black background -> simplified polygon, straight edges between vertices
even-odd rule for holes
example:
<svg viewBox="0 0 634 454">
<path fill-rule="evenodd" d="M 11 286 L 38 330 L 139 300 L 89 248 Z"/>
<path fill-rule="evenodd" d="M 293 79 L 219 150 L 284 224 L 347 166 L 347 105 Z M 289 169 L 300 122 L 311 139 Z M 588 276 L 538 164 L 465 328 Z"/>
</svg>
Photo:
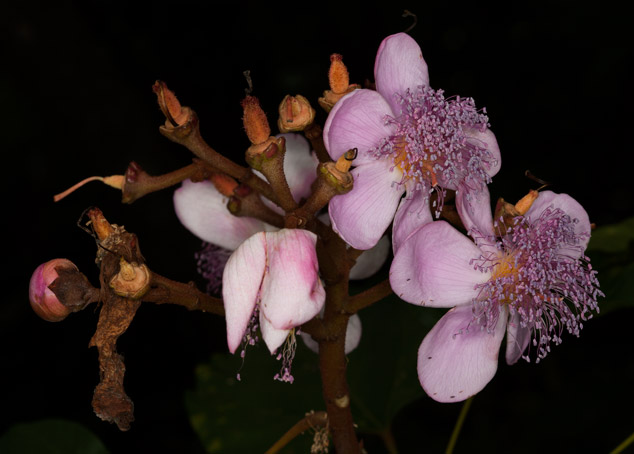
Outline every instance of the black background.
<svg viewBox="0 0 634 454">
<path fill-rule="evenodd" d="M 225 347 L 223 319 L 173 307 L 144 305 L 117 346 L 127 362 L 126 389 L 134 401 L 136 421 L 126 434 L 97 419 L 89 406 L 98 377 L 97 351 L 87 347 L 98 317 L 91 308 L 56 324 L 43 322 L 30 310 L 27 294 L 29 275 L 41 263 L 55 257 L 69 257 L 95 284 L 94 240 L 75 225 L 84 208 L 99 205 L 108 219 L 139 235 L 144 256 L 152 269 L 177 280 L 202 282 L 196 275 L 193 254 L 201 244 L 178 223 L 171 204 L 171 189 L 147 196 L 132 205 L 121 205 L 117 191 L 94 182 L 55 205 L 52 196 L 87 176 L 121 174 L 133 159 L 151 174 L 161 174 L 190 163 L 190 154 L 158 133 L 163 120 L 150 87 L 160 78 L 200 116 L 203 135 L 214 148 L 239 160 L 248 143 L 242 129 L 240 102 L 246 85 L 242 72 L 250 69 L 255 91 L 274 126 L 278 104 L 285 94 L 302 94 L 314 102 L 326 87 L 330 53 L 342 53 L 354 83 L 373 78 L 374 55 L 383 37 L 408 28 L 413 19 L 400 17 L 406 8 L 419 17 L 411 34 L 422 47 L 433 88 L 443 88 L 447 95 L 471 96 L 487 111 L 502 152 L 502 168 L 490 188 L 492 196 L 514 201 L 537 185 L 523 176 L 526 169 L 582 202 L 597 225 L 620 221 L 634 212 L 633 189 L 629 160 L 632 153 L 632 28 L 629 14 L 608 2 L 510 2 L 502 8 L 476 2 L 388 2 L 378 5 L 349 2 L 317 3 L 215 2 L 131 3 L 87 0 L 80 2 L 18 2 L 5 6 L 0 21 L 3 36 L 0 81 L 0 121 L 3 179 L 4 298 L 0 304 L 0 432 L 15 423 L 54 417 L 79 421 L 94 431 L 112 452 L 204 452 L 187 420 L 182 398 L 185 388 L 193 386 L 193 365 Z M 632 432 L 632 310 L 626 310 L 589 322 L 580 339 L 567 338 L 542 365 L 504 366 L 473 407 L 474 417 L 465 429 L 466 440 L 490 437 L 489 452 L 565 451 L 571 445 L 605 453 Z M 440 427 L 449 434 L 458 407 L 437 405 L 428 400 L 406 410 L 394 428 L 403 452 L 424 452 L 424 439 Z M 549 401 L 545 408 L 531 408 L 529 395 L 543 393 Z M 518 402 L 499 409 L 495 402 Z M 626 420 L 617 413 L 627 410 Z"/>
</svg>

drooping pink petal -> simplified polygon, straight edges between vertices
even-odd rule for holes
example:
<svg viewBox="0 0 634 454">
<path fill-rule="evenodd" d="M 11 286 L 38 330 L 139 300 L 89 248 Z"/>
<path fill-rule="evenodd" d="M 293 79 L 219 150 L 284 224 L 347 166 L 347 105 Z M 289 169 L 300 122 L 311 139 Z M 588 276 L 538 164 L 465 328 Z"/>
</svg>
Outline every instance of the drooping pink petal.
<svg viewBox="0 0 634 454">
<path fill-rule="evenodd" d="M 370 163 L 356 167 L 351 172 L 354 179 L 353 189 L 348 193 L 333 197 L 329 203 L 329 213 L 333 229 L 349 244 L 354 248 L 366 250 L 376 245 L 392 221 L 400 199 L 404 191 L 403 185 L 394 184 L 402 178 L 399 169 L 390 170 L 392 163 L 387 160 L 375 160 Z"/>
<path fill-rule="evenodd" d="M 392 243 L 394 254 L 407 238 L 419 228 L 433 221 L 433 218 L 429 206 L 429 198 L 419 191 L 408 191 L 403 199 L 401 200 L 394 219 L 392 234 Z"/>
<path fill-rule="evenodd" d="M 465 236 L 444 221 L 436 221 L 426 225 L 418 230 L 403 244 L 399 248 L 392 263 L 390 271 L 390 281 L 393 291 L 403 300 L 417 305 L 435 307 L 450 307 L 462 305 L 469 305 L 479 292 L 476 286 L 487 281 L 491 273 L 476 270 L 470 260 L 480 258 L 481 250 Z"/>
<path fill-rule="evenodd" d="M 231 353 L 235 352 L 242 340 L 256 305 L 266 266 L 266 241 L 264 232 L 259 232 L 246 240 L 235 250 L 228 260 L 223 273 L 223 286 L 222 291 L 226 317 L 228 347 Z"/>
<path fill-rule="evenodd" d="M 572 219 L 577 220 L 574 226 L 574 232 L 579 240 L 577 247 L 562 247 L 562 253 L 564 253 L 572 258 L 579 258 L 589 242 L 591 230 L 589 218 L 587 213 L 583 207 L 574 199 L 566 194 L 558 194 L 551 191 L 542 191 L 525 215 L 530 224 L 536 222 L 545 210 L 549 208 L 560 209 Z"/>
<path fill-rule="evenodd" d="M 507 328 L 506 348 L 506 352 L 505 356 L 507 364 L 511 365 L 516 363 L 521 357 L 528 345 L 531 338 L 531 330 L 527 327 L 521 327 L 520 322 L 521 319 L 518 313 L 515 313 L 510 316 Z"/>
<path fill-rule="evenodd" d="M 468 130 L 464 133 L 469 137 L 468 141 L 474 144 L 487 149 L 490 154 L 489 160 L 489 164 L 485 169 L 488 175 L 491 177 L 495 176 L 501 167 L 501 154 L 497 140 L 493 132 L 488 128 L 484 131 L 473 129 Z"/>
<path fill-rule="evenodd" d="M 296 229 L 283 229 L 277 232 L 266 232 L 267 268 L 262 284 L 260 296 L 260 311 L 275 329 L 290 329 L 308 321 L 318 314 L 325 301 L 325 291 L 318 275 L 318 265 L 315 247 L 316 241 L 316 235 L 308 231 Z"/>
<path fill-rule="evenodd" d="M 348 321 L 345 343 L 345 354 L 348 354 L 357 348 L 361 338 L 362 330 L 362 326 L 360 318 L 357 314 L 353 314 Z M 319 353 L 319 344 L 308 334 L 301 331 L 300 335 L 307 347 L 315 353 Z"/>
<path fill-rule="evenodd" d="M 307 198 L 311 193 L 310 189 L 311 185 L 316 179 L 316 172 L 319 162 L 314 152 L 311 152 L 309 143 L 302 135 L 293 133 L 281 134 L 275 137 L 284 137 L 286 140 L 286 150 L 284 162 L 284 172 L 292 194 L 294 199 L 298 202 L 303 198 Z"/>
<path fill-rule="evenodd" d="M 421 85 L 429 87 L 429 79 L 427 65 L 422 55 L 420 47 L 413 38 L 403 32 L 386 37 L 382 42 L 377 53 L 374 69 L 376 89 L 389 103 L 393 110 L 397 115 L 401 112 L 401 108 L 394 94 L 404 94 L 407 89 L 412 89 Z"/>
<path fill-rule="evenodd" d="M 286 340 L 291 329 L 276 329 L 266 317 L 262 311 L 259 316 L 261 335 L 271 354 L 273 354 Z"/>
<path fill-rule="evenodd" d="M 387 236 L 384 235 L 374 247 L 365 251 L 357 260 L 354 266 L 350 270 L 349 278 L 353 280 L 358 280 L 367 278 L 377 273 L 381 268 L 385 262 L 389 253 L 390 247 L 390 242 Z"/>
<path fill-rule="evenodd" d="M 491 243 L 495 244 L 493 223 L 489 190 L 485 187 L 478 191 L 471 191 L 466 189 L 462 183 L 456 193 L 456 208 L 465 228 L 474 239 L 477 245 L 481 247 L 488 247 Z"/>
<path fill-rule="evenodd" d="M 387 115 L 393 116 L 392 110 L 384 98 L 376 91 L 364 89 L 358 89 L 340 99 L 332 109 L 325 123 L 323 136 L 325 145 L 331 158 L 335 161 L 350 149 L 357 148 L 358 153 L 353 165 L 358 166 L 376 160 L 376 158 L 367 152 L 378 145 L 381 139 L 389 136 L 395 127 L 384 124 Z"/>
<path fill-rule="evenodd" d="M 501 342 L 505 332 L 506 322 L 506 309 L 502 308 L 497 324 L 493 332 L 488 332 L 473 321 L 472 309 L 470 305 L 452 309 L 443 316 L 425 337 L 418 351 L 418 372 L 420 383 L 427 394 L 438 402 L 459 402 L 471 397 L 483 389 L 496 373 Z"/>
<path fill-rule="evenodd" d="M 253 218 L 233 216 L 226 207 L 228 199 L 219 193 L 210 181 L 204 181 L 196 183 L 186 179 L 179 188 L 173 193 L 174 206 L 178 219 L 192 233 L 203 240 L 230 250 L 234 250 L 245 240 L 255 233 L 271 227 L 261 221 Z"/>
</svg>

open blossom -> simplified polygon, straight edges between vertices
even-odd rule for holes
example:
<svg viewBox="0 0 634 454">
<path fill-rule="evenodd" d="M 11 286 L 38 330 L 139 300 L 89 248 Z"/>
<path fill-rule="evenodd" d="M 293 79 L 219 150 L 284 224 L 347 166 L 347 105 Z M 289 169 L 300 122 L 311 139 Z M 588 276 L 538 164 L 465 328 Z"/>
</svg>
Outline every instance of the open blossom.
<svg viewBox="0 0 634 454">
<path fill-rule="evenodd" d="M 546 356 L 552 343 L 559 344 L 564 330 L 578 337 L 584 321 L 592 317 L 592 311 L 598 311 L 597 298 L 602 295 L 596 275 L 584 254 L 590 235 L 590 222 L 584 209 L 568 195 L 546 191 L 540 193 L 524 216 L 515 217 L 513 226 L 501 236 L 496 235 L 497 225 L 492 222 L 489 202 L 469 206 L 470 211 L 462 213 L 475 244 L 444 221 L 430 223 L 416 231 L 397 252 L 390 271 L 390 280 L 393 290 L 405 301 L 422 306 L 451 308 L 424 338 L 418 353 L 418 373 L 422 387 L 434 399 L 441 402 L 461 401 L 477 393 L 492 379 L 497 369 L 499 349 L 506 331 L 506 362 L 513 365 L 521 356 L 527 360 L 532 349 L 538 361 Z"/>
<path fill-rule="evenodd" d="M 229 259 L 223 273 L 223 298 L 226 314 L 228 348 L 233 354 L 244 340 L 247 344 L 254 340 L 252 334 L 258 325 L 268 349 L 273 353 L 285 342 L 292 329 L 310 320 L 319 313 L 325 303 L 325 291 L 318 275 L 318 264 L 315 247 L 317 236 L 309 231 L 295 229 L 283 229 L 276 232 L 261 232 L 254 235 L 241 244 Z"/>
<path fill-rule="evenodd" d="M 484 113 L 477 110 L 471 98 L 445 98 L 443 91 L 430 89 L 427 67 L 418 44 L 406 34 L 400 33 L 386 38 L 380 45 L 374 67 L 376 91 L 364 89 L 356 90 L 339 100 L 330 113 L 324 128 L 324 142 L 332 159 L 336 160 L 349 149 L 357 148 L 356 168 L 352 170 L 355 185 L 349 193 L 334 197 L 329 204 L 329 210 L 334 228 L 344 240 L 357 249 L 369 249 L 376 243 L 391 223 L 397 211 L 408 210 L 406 227 L 398 229 L 397 240 L 402 241 L 417 227 L 431 220 L 428 205 L 430 191 L 436 189 L 441 197 L 445 189 L 479 193 L 487 190 L 486 185 L 500 168 L 500 155 L 496 139 L 488 127 L 488 119 Z"/>
</svg>

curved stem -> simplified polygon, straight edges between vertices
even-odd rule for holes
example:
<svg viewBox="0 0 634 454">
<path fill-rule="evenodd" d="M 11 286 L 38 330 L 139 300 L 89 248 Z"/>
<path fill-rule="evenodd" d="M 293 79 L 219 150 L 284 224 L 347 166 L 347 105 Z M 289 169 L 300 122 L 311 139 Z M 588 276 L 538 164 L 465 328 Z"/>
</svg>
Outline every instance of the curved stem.
<svg viewBox="0 0 634 454">
<path fill-rule="evenodd" d="M 327 425 L 328 421 L 327 413 L 323 411 L 318 412 L 312 412 L 308 414 L 302 419 L 299 421 L 290 429 L 270 448 L 264 454 L 276 454 L 284 447 L 295 438 L 307 430 L 323 427 Z"/>
<path fill-rule="evenodd" d="M 355 313 L 362 309 L 371 305 L 392 294 L 393 292 L 390 285 L 389 279 L 387 279 L 366 290 L 351 297 L 345 307 L 345 312 L 350 315 Z"/>
<path fill-rule="evenodd" d="M 627 447 L 633 443 L 634 443 L 634 433 L 631 434 L 631 435 L 620 444 L 612 451 L 611 450 L 610 454 L 619 454 L 624 451 Z"/>
<path fill-rule="evenodd" d="M 225 316 L 224 307 L 222 299 L 208 295 L 198 290 L 193 283 L 186 284 L 171 280 L 152 272 L 152 287 L 145 296 L 141 299 L 146 302 L 153 302 L 159 304 L 177 304 L 185 307 L 189 310 L 199 310 Z"/>
<path fill-rule="evenodd" d="M 473 400 L 473 397 L 469 397 L 464 403 L 461 410 L 445 452 L 445 454 L 452 454 L 458 438 L 465 419 Z"/>
</svg>

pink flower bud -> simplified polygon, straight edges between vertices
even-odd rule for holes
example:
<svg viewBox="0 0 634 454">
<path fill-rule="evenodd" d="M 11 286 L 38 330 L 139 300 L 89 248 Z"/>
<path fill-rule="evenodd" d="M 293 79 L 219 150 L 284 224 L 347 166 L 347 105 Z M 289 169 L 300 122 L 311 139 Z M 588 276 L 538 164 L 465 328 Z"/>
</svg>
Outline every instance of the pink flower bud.
<svg viewBox="0 0 634 454">
<path fill-rule="evenodd" d="M 49 261 L 37 267 L 31 278 L 29 288 L 29 298 L 31 306 L 37 315 L 43 319 L 48 321 L 55 322 L 65 319 L 72 310 L 61 303 L 53 292 L 48 287 L 57 279 L 58 275 L 56 268 L 71 269 L 78 269 L 70 260 L 60 258 Z"/>
</svg>

